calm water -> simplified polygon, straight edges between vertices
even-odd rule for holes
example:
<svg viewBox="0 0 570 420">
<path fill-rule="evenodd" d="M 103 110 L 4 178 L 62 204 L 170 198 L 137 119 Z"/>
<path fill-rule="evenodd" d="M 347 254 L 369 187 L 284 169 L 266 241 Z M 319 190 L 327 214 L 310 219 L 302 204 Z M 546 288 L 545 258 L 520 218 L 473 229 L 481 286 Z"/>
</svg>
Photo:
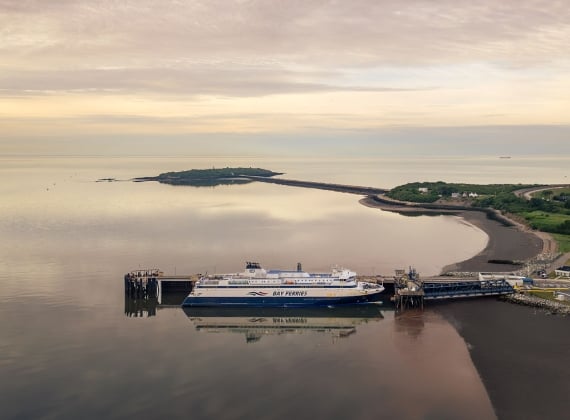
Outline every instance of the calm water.
<svg viewBox="0 0 570 420">
<path fill-rule="evenodd" d="M 413 265 L 425 274 L 434 274 L 447 264 L 467 258 L 485 247 L 486 235 L 455 217 L 405 217 L 360 206 L 358 196 L 266 184 L 208 188 L 175 187 L 153 183 L 95 183 L 101 177 L 124 179 L 181 169 L 239 165 L 258 166 L 284 172 L 291 178 L 388 187 L 416 179 L 476 182 L 565 182 L 564 162 L 556 159 L 499 161 L 488 159 L 313 161 L 239 158 L 4 158 L 0 159 L 0 375 L 0 400 L 3 418 L 122 418 L 143 415 L 153 417 L 183 416 L 197 418 L 288 418 L 302 411 L 318 418 L 455 418 L 494 418 L 488 395 L 470 359 L 466 344 L 451 325 L 435 313 L 395 315 L 387 304 L 377 314 L 343 313 L 286 313 L 261 317 L 267 328 L 252 327 L 249 316 L 194 316 L 177 307 L 144 308 L 133 317 L 132 305 L 123 298 L 122 274 L 138 267 L 157 267 L 168 273 L 184 273 L 237 271 L 245 260 L 258 260 L 267 267 L 291 268 L 300 260 L 307 270 L 327 270 L 336 263 L 361 273 L 390 274 L 393 269 Z"/>
</svg>

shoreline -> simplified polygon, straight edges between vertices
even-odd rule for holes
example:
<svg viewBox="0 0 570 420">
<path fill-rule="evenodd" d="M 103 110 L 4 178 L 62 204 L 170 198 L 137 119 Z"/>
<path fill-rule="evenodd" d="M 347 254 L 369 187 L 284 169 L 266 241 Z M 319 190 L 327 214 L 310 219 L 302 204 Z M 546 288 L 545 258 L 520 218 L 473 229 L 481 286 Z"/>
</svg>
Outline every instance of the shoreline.
<svg viewBox="0 0 570 420">
<path fill-rule="evenodd" d="M 496 212 L 470 209 L 464 206 L 440 205 L 433 205 L 429 206 L 403 203 L 379 197 L 369 196 L 359 201 L 362 205 L 380 210 L 394 212 L 404 215 L 408 214 L 430 214 L 453 215 L 461 217 L 468 223 L 472 224 L 486 233 L 488 237 L 487 245 L 483 250 L 471 258 L 448 265 L 442 268 L 441 273 L 452 272 L 477 272 L 481 271 L 502 272 L 519 271 L 523 266 L 515 264 L 500 264 L 488 262 L 491 260 L 508 260 L 516 262 L 528 260 L 544 252 L 553 252 L 552 248 L 555 243 L 551 236 L 542 232 L 534 232 L 523 225 Z"/>
<path fill-rule="evenodd" d="M 550 305 L 537 298 L 516 295 L 505 298 L 488 297 L 442 301 L 428 309 L 440 314 L 453 325 L 465 342 L 474 365 L 480 376 L 498 418 L 565 418 L 567 401 L 566 389 L 570 372 L 566 351 L 570 342 L 570 336 L 562 333 L 567 327 L 569 308 L 555 302 Z M 501 214 L 497 221 L 490 212 L 445 207 L 438 209 L 433 205 L 423 209 L 421 205 L 409 205 L 381 201 L 369 196 L 359 203 L 372 208 L 404 214 L 443 214 L 459 216 L 469 223 L 483 230 L 488 236 L 488 242 L 484 249 L 471 258 L 444 267 L 441 272 L 515 271 L 523 267 L 489 263 L 488 259 L 528 260 L 542 253 L 554 253 L 557 245 L 549 234 L 531 230 L 526 226 Z"/>
<path fill-rule="evenodd" d="M 443 315 L 456 329 L 466 342 L 473 362 L 482 379 L 498 418 L 538 418 L 561 419 L 567 417 L 567 386 L 570 373 L 566 350 L 570 344 L 570 335 L 562 333 L 568 328 L 568 318 L 564 316 L 551 316 L 549 310 L 541 309 L 518 304 L 509 304 L 493 297 L 441 302 L 431 309 Z"/>
</svg>

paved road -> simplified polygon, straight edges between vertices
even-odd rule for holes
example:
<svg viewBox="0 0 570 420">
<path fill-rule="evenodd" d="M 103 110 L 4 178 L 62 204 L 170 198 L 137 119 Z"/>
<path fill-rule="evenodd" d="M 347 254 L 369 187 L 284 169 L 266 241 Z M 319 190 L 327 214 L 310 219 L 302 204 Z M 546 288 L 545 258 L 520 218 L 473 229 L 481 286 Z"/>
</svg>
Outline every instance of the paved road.
<svg viewBox="0 0 570 420">
<path fill-rule="evenodd" d="M 515 196 L 526 198 L 524 199 L 529 200 L 532 198 L 532 194 L 542 191 L 557 189 L 565 188 L 569 188 L 570 184 L 559 184 L 555 185 L 536 187 L 526 188 L 514 191 Z"/>
<path fill-rule="evenodd" d="M 564 265 L 568 265 L 566 264 L 570 259 L 570 251 L 566 253 L 561 255 L 561 256 L 551 263 L 548 272 L 552 272 L 553 271 L 557 268 Z"/>
</svg>

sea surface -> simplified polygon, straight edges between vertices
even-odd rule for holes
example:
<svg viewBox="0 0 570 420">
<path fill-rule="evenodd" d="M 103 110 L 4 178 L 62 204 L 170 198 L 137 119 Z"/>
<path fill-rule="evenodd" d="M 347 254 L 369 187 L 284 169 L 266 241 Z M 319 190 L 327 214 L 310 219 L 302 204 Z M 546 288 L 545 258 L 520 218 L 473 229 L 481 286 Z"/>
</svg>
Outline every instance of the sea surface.
<svg viewBox="0 0 570 420">
<path fill-rule="evenodd" d="M 283 419 L 301 414 L 318 418 L 495 418 L 495 411 L 483 382 L 457 329 L 435 310 L 396 314 L 388 301 L 371 311 L 290 312 L 261 314 L 187 313 L 177 306 L 180 297 L 164 297 L 161 302 L 132 302 L 123 295 L 123 274 L 137 268 L 158 268 L 170 275 L 240 271 L 246 261 L 257 261 L 267 268 L 294 268 L 299 261 L 307 271 L 326 271 L 338 264 L 363 274 L 392 274 L 394 269 L 413 266 L 424 275 L 437 274 L 445 265 L 471 257 L 485 247 L 488 238 L 481 230 L 452 216 L 403 216 L 361 206 L 356 195 L 259 183 L 201 188 L 131 182 L 132 178 L 185 169 L 236 166 L 260 167 L 282 172 L 286 178 L 389 188 L 413 180 L 485 183 L 567 183 L 567 162 L 560 158 L 298 159 L 243 157 L 11 157 L 0 157 L 0 378 L 1 418 L 162 418 L 179 417 L 233 419 L 252 418 Z M 117 178 L 118 182 L 95 182 L 101 178 Z"/>
</svg>

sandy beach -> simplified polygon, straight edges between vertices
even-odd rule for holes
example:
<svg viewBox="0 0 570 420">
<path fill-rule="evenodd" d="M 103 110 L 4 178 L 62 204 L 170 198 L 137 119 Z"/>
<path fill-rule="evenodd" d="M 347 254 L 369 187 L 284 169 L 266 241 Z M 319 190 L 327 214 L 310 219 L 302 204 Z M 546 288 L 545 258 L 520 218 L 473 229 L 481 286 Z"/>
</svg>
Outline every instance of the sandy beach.
<svg viewBox="0 0 570 420">
<path fill-rule="evenodd" d="M 522 261 L 533 257 L 551 248 L 551 244 L 542 232 L 537 233 L 526 229 L 521 225 L 502 216 L 502 221 L 491 219 L 482 211 L 467 210 L 461 207 L 455 209 L 450 206 L 446 208 L 427 208 L 420 205 L 409 206 L 380 202 L 369 197 L 360 200 L 360 204 L 385 211 L 396 212 L 402 214 L 412 214 L 431 213 L 455 215 L 461 217 L 467 222 L 472 224 L 484 231 L 489 237 L 487 245 L 480 253 L 469 259 L 444 267 L 441 272 L 466 272 L 489 271 L 500 272 L 520 270 L 520 265 L 490 263 L 489 260 L 501 260 Z"/>
<path fill-rule="evenodd" d="M 489 219 L 485 213 L 474 211 L 463 211 L 457 215 L 462 217 L 468 222 L 476 226 L 485 232 L 489 238 L 487 245 L 480 253 L 471 258 L 448 266 L 443 268 L 442 272 L 457 271 L 462 272 L 485 271 L 509 271 L 521 269 L 518 265 L 488 263 L 489 260 L 503 260 L 522 261 L 533 257 L 543 252 L 543 240 L 537 235 L 532 232 L 521 230 L 514 226 L 506 226 L 495 220 Z"/>
</svg>

